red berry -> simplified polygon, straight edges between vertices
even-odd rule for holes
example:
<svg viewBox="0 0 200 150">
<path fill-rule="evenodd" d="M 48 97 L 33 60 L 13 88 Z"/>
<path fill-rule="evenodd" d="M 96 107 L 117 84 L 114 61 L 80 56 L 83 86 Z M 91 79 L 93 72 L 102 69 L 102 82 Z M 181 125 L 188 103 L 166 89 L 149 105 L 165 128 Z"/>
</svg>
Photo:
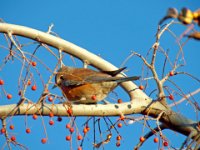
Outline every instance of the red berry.
<svg viewBox="0 0 200 150">
<path fill-rule="evenodd" d="M 121 136 L 119 134 L 116 138 L 116 140 L 121 140 Z"/>
<path fill-rule="evenodd" d="M 82 147 L 79 146 L 77 150 L 82 150 Z"/>
<path fill-rule="evenodd" d="M 37 63 L 33 61 L 31 64 L 33 64 L 31 65 L 35 67 L 37 64 Z"/>
<path fill-rule="evenodd" d="M 82 140 L 82 136 L 80 135 L 78 135 L 77 138 L 77 140 Z"/>
<path fill-rule="evenodd" d="M 4 80 L 0 79 L 0 85 L 4 85 Z"/>
<path fill-rule="evenodd" d="M 16 137 L 15 136 L 11 136 L 11 141 L 16 141 Z"/>
<path fill-rule="evenodd" d="M 54 121 L 52 120 L 50 120 L 49 123 L 49 125 L 54 125 Z"/>
<path fill-rule="evenodd" d="M 120 141 L 117 141 L 116 144 L 117 147 L 121 146 L 120 145 Z"/>
<path fill-rule="evenodd" d="M 118 126 L 120 129 L 122 127 L 122 123 L 118 123 L 117 127 Z"/>
<path fill-rule="evenodd" d="M 145 140 L 145 138 L 144 137 L 140 137 L 140 142 L 144 142 Z"/>
<path fill-rule="evenodd" d="M 87 125 L 86 128 L 88 132 L 90 129 Z"/>
<path fill-rule="evenodd" d="M 72 116 L 72 109 L 70 108 L 68 108 L 67 113 L 70 115 L 68 116 Z"/>
<path fill-rule="evenodd" d="M 50 112 L 49 115 L 50 117 L 54 117 L 54 116 L 53 112 Z"/>
<path fill-rule="evenodd" d="M 34 85 L 30 88 L 34 91 L 37 89 L 36 85 Z"/>
<path fill-rule="evenodd" d="M 28 134 L 31 132 L 30 128 L 27 128 L 26 131 L 27 135 Z"/>
<path fill-rule="evenodd" d="M 53 97 L 49 96 L 48 99 L 49 102 L 52 102 L 53 101 Z"/>
<path fill-rule="evenodd" d="M 6 133 L 6 129 L 4 128 L 1 129 L 1 134 L 2 134 Z"/>
<path fill-rule="evenodd" d="M 45 88 L 44 93 L 49 93 L 49 91 L 50 90 L 46 89 Z"/>
<path fill-rule="evenodd" d="M 93 100 L 96 100 L 96 95 L 94 95 L 90 98 Z"/>
<path fill-rule="evenodd" d="M 32 115 L 34 116 L 32 116 L 34 120 L 35 120 L 39 117 L 35 114 Z"/>
<path fill-rule="evenodd" d="M 85 135 L 88 131 L 89 130 L 85 127 L 83 130 L 83 132 Z"/>
<path fill-rule="evenodd" d="M 174 76 L 174 72 L 172 70 L 169 74 L 170 76 Z"/>
<path fill-rule="evenodd" d="M 42 144 L 44 144 L 48 141 L 47 140 L 46 138 L 42 138 L 41 140 Z"/>
<path fill-rule="evenodd" d="M 74 132 L 74 128 L 72 127 L 69 129 L 70 133 L 73 133 Z"/>
<path fill-rule="evenodd" d="M 168 142 L 166 141 L 164 141 L 163 144 L 166 148 L 168 146 Z"/>
<path fill-rule="evenodd" d="M 69 136 L 66 136 L 66 140 L 69 141 L 71 140 L 71 136 L 67 135 Z"/>
<path fill-rule="evenodd" d="M 14 125 L 10 125 L 9 129 L 10 128 L 12 131 L 14 129 Z"/>
<path fill-rule="evenodd" d="M 154 139 L 154 143 L 158 143 L 159 140 L 156 136 Z"/>
<path fill-rule="evenodd" d="M 57 119 L 58 122 L 61 122 L 62 120 L 63 119 L 59 116 Z"/>
<path fill-rule="evenodd" d="M 124 115 L 120 115 L 120 120 L 124 121 L 125 117 Z"/>
<path fill-rule="evenodd" d="M 66 128 L 70 129 L 71 127 L 72 126 L 68 123 L 67 125 L 66 123 Z"/>
<path fill-rule="evenodd" d="M 171 94 L 170 93 L 169 98 L 170 100 L 174 100 L 174 96 Z"/>
<path fill-rule="evenodd" d="M 122 103 L 123 102 L 122 99 L 118 99 L 118 103 Z"/>
<path fill-rule="evenodd" d="M 28 87 L 30 84 L 31 86 L 31 81 L 29 79 L 27 82 Z"/>
<path fill-rule="evenodd" d="M 144 86 L 140 85 L 139 88 L 140 90 L 144 90 Z"/>
<path fill-rule="evenodd" d="M 7 94 L 7 99 L 11 99 L 12 97 L 12 95 L 11 94 Z"/>
</svg>

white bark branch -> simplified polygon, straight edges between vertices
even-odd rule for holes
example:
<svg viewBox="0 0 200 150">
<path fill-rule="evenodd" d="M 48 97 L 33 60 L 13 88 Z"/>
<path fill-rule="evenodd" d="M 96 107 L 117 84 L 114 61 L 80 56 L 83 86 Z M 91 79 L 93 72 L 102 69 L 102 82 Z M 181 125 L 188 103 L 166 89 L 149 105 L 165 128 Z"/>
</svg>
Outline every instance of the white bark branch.
<svg viewBox="0 0 200 150">
<path fill-rule="evenodd" d="M 13 35 L 17 35 L 32 39 L 42 43 L 44 43 L 60 50 L 74 56 L 75 57 L 81 59 L 79 60 L 85 61 L 96 68 L 102 70 L 114 70 L 118 69 L 118 68 L 107 61 L 92 53 L 83 48 L 80 47 L 70 42 L 64 40 L 58 37 L 56 37 L 47 33 L 43 32 L 30 28 L 22 26 L 4 23 L 0 23 L 0 32 L 6 33 L 10 33 Z M 145 93 L 140 90 L 132 90 L 137 88 L 137 87 L 134 83 L 130 81 L 131 82 L 125 82 L 120 85 L 129 93 L 132 101 L 134 98 L 141 97 L 148 98 L 148 97 Z M 123 75 L 118 75 L 121 76 Z"/>
</svg>

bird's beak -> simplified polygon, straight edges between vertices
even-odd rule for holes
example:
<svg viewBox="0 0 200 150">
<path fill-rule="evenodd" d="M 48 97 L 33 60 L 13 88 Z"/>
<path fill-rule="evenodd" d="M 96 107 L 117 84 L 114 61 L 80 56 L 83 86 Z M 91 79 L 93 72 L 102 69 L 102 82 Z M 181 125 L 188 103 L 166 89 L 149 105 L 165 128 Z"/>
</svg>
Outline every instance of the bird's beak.
<svg viewBox="0 0 200 150">
<path fill-rule="evenodd" d="M 55 84 L 53 84 L 55 85 L 51 88 L 54 89 L 58 86 Z"/>
</svg>

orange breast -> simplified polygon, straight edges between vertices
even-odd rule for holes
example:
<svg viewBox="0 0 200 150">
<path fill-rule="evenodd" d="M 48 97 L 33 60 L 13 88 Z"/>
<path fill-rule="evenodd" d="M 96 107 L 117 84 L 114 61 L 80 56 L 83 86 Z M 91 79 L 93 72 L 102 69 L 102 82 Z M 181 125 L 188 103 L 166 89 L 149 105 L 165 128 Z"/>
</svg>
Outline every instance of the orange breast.
<svg viewBox="0 0 200 150">
<path fill-rule="evenodd" d="M 61 88 L 65 97 L 67 97 L 68 100 L 73 102 L 86 103 L 95 103 L 102 100 L 106 97 L 107 97 L 108 93 L 114 89 L 117 85 L 117 83 L 115 82 L 102 82 L 100 83 L 89 83 L 74 87 L 62 86 Z M 93 98 L 95 95 L 95 99 Z"/>
<path fill-rule="evenodd" d="M 68 86 L 63 86 L 62 89 L 63 92 L 68 99 L 69 101 L 80 100 L 84 98 L 90 98 L 91 96 L 96 94 L 99 89 L 100 88 L 96 86 L 92 86 L 92 84 L 85 84 L 83 85 L 71 88 L 67 87 Z"/>
</svg>

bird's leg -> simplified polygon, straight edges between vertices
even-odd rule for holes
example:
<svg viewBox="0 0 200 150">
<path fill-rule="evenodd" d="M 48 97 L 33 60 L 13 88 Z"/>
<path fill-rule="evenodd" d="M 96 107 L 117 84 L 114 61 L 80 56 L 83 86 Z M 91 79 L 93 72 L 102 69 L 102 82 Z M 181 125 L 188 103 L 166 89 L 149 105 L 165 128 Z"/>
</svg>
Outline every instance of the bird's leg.
<svg viewBox="0 0 200 150">
<path fill-rule="evenodd" d="M 88 60 L 83 60 L 83 68 L 87 68 L 89 64 Z"/>
</svg>

